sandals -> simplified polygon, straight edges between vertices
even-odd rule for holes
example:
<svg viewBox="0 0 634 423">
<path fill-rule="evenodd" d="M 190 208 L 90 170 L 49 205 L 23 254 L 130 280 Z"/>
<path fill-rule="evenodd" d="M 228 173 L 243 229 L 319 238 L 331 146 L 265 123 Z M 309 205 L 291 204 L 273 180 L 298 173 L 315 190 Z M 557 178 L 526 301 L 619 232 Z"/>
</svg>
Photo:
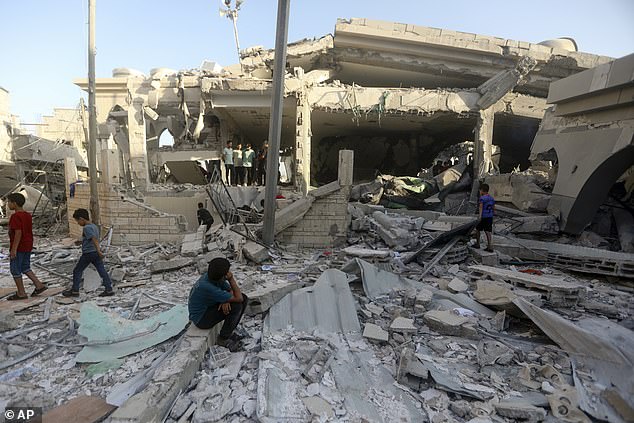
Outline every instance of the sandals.
<svg viewBox="0 0 634 423">
<path fill-rule="evenodd" d="M 8 301 L 26 300 L 29 298 L 27 294 L 27 296 L 20 296 L 16 293 L 7 298 Z"/>
<path fill-rule="evenodd" d="M 32 292 L 31 297 L 33 297 L 37 296 L 48 289 L 48 288 L 45 284 L 42 289 L 37 288 Z"/>
</svg>

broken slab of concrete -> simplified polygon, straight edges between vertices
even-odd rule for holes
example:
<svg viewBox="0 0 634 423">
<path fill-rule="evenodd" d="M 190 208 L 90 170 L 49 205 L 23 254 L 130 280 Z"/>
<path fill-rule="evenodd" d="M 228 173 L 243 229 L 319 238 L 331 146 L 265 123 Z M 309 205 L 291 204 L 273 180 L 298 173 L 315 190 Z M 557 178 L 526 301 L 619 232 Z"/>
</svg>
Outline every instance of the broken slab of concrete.
<svg viewBox="0 0 634 423">
<path fill-rule="evenodd" d="M 429 328 L 444 335 L 455 336 L 461 336 L 476 339 L 478 338 L 477 331 L 468 318 L 461 316 L 459 316 L 447 310 L 434 310 L 426 312 L 423 316 L 423 319 Z"/>
<path fill-rule="evenodd" d="M 412 280 L 378 268 L 372 264 L 360 259 L 355 259 L 343 267 L 343 271 L 360 275 L 362 280 L 364 291 L 367 297 L 373 300 L 380 296 L 388 294 L 396 290 L 404 290 L 415 289 L 419 283 Z"/>
<path fill-rule="evenodd" d="M 300 287 L 296 282 L 284 281 L 277 281 L 261 286 L 257 286 L 254 290 L 245 292 L 249 300 L 247 306 L 246 314 L 250 315 L 265 312 L 269 309 L 286 295 L 291 292 Z"/>
<path fill-rule="evenodd" d="M 390 330 L 395 332 L 406 333 L 415 333 L 419 330 L 414 326 L 414 322 L 412 319 L 408 319 L 403 317 L 396 317 L 390 326 Z"/>
<path fill-rule="evenodd" d="M 538 422 L 544 420 L 547 414 L 545 409 L 533 405 L 520 399 L 507 399 L 494 404 L 496 412 L 501 416 L 517 420 L 532 422 Z"/>
<path fill-rule="evenodd" d="M 370 323 L 366 323 L 364 326 L 363 337 L 373 340 L 383 342 L 387 342 L 389 339 L 389 335 L 387 331 L 383 330 L 380 326 Z"/>
<path fill-rule="evenodd" d="M 453 293 L 460 293 L 465 292 L 469 289 L 469 285 L 460 279 L 458 278 L 454 278 L 449 282 L 448 286 L 448 290 Z"/>
<path fill-rule="evenodd" d="M 615 252 L 594 248 L 583 247 L 550 242 L 546 242 L 524 239 L 507 238 L 495 236 L 493 242 L 496 249 L 510 256 L 528 260 L 544 261 L 550 264 L 559 266 L 569 271 L 629 278 L 634 278 L 634 254 Z"/>
<path fill-rule="evenodd" d="M 269 252 L 267 248 L 259 244 L 252 241 L 248 241 L 243 247 L 242 251 L 245 257 L 251 261 L 257 264 L 261 264 L 262 263 L 270 258 Z"/>
<path fill-rule="evenodd" d="M 275 235 L 292 226 L 301 220 L 311 207 L 316 198 L 312 196 L 304 197 L 296 201 L 290 205 L 276 212 L 275 217 Z"/>
<path fill-rule="evenodd" d="M 200 225 L 196 233 L 188 234 L 184 236 L 181 246 L 181 254 L 184 256 L 189 256 L 194 257 L 199 255 L 203 253 L 205 237 L 206 229 L 206 225 Z"/>
<path fill-rule="evenodd" d="M 495 233 L 505 233 L 510 232 L 516 234 L 532 233 L 533 234 L 559 234 L 559 225 L 555 216 L 549 215 L 538 216 L 538 215 L 527 217 L 515 217 L 510 220 L 502 220 L 495 224 Z"/>
<path fill-rule="evenodd" d="M 194 264 L 194 260 L 190 258 L 180 257 L 167 260 L 162 260 L 151 263 L 150 267 L 151 273 L 159 273 L 171 271 L 180 269 L 187 266 Z"/>
<path fill-rule="evenodd" d="M 201 330 L 192 325 L 186 332 L 177 348 L 170 354 L 156 371 L 152 379 L 145 388 L 131 397 L 110 416 L 110 423 L 138 423 L 154 421 L 162 421 L 179 394 L 187 387 L 199 368 L 209 346 L 215 344 L 221 326 L 217 325 L 209 330 Z"/>
<path fill-rule="evenodd" d="M 499 258 L 498 253 L 494 251 L 492 252 L 488 252 L 482 249 L 478 248 L 471 248 L 470 251 L 471 253 L 477 261 L 484 265 L 491 266 L 499 266 Z"/>
<path fill-rule="evenodd" d="M 505 269 L 496 268 L 489 266 L 478 265 L 474 266 L 470 266 L 470 269 L 483 275 L 488 275 L 497 279 L 502 280 L 534 290 L 542 292 L 545 299 L 554 304 L 563 305 L 568 305 L 575 304 L 581 299 L 585 298 L 585 288 L 581 285 L 577 283 L 567 281 L 560 277 L 550 277 L 534 275 Z"/>
<path fill-rule="evenodd" d="M 482 304 L 497 310 L 502 310 L 515 316 L 521 317 L 524 314 L 512 303 L 515 298 L 520 297 L 540 307 L 543 303 L 541 293 L 524 289 L 518 288 L 504 282 L 499 281 L 479 280 L 476 283 L 477 288 L 473 294 L 475 299 Z"/>
<path fill-rule="evenodd" d="M 356 257 L 363 258 L 386 258 L 392 253 L 388 250 L 375 250 L 367 248 L 364 248 L 356 246 L 349 246 L 342 250 L 345 254 Z"/>
</svg>

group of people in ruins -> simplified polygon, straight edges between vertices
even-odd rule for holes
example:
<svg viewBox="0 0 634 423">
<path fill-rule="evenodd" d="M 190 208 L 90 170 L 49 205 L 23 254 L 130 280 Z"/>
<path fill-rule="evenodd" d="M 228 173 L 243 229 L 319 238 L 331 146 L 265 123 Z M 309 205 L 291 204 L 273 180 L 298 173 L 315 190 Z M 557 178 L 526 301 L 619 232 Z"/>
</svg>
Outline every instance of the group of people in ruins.
<svg viewBox="0 0 634 423">
<path fill-rule="evenodd" d="M 228 141 L 222 153 L 222 159 L 225 169 L 225 181 L 228 186 L 248 186 L 255 185 L 264 186 L 266 177 L 266 165 L 268 154 L 268 142 L 264 141 L 262 148 L 256 153 L 249 142 L 244 148 L 240 142 L 233 149 L 233 141 Z"/>
</svg>

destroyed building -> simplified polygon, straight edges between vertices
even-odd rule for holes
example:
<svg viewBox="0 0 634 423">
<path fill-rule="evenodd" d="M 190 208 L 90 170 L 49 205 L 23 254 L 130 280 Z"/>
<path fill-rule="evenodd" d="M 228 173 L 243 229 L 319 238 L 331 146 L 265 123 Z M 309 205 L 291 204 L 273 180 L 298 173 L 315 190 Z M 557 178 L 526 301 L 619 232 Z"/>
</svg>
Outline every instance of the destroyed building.
<svg viewBox="0 0 634 423">
<path fill-rule="evenodd" d="M 199 69 L 178 72 L 158 67 L 147 76 L 128 69 L 115 69 L 112 78 L 97 79 L 99 196 L 104 251 L 118 296 L 92 299 L 100 284 L 96 272 L 86 272 L 80 298 L 60 297 L 78 253 L 72 246 L 80 227 L 70 221 L 70 237 L 42 239 L 32 263 L 50 284 L 44 295 L 19 302 L 0 301 L 0 405 L 23 405 L 24 398 L 38 398 L 46 422 L 86 421 L 133 422 L 447 422 L 626 422 L 634 420 L 634 256 L 630 249 L 632 141 L 632 55 L 618 60 L 579 52 L 573 39 L 563 38 L 537 44 L 404 24 L 355 19 L 338 21 L 333 35 L 289 44 L 286 70 L 281 165 L 287 173 L 275 217 L 276 244 L 268 249 L 257 242 L 261 187 L 227 187 L 218 179 L 207 180 L 202 170 L 214 172 L 225 141 L 262 144 L 268 133 L 273 52 L 257 47 L 242 51 L 242 64 L 223 68 L 207 62 Z M 213 257 L 230 257 L 233 272 L 250 301 L 239 331 L 243 339 L 241 352 L 215 346 L 219 327 L 202 331 L 187 321 L 187 293 Z M 479 249 L 468 237 L 477 220 L 468 204 L 479 179 L 489 182 L 497 202 L 492 253 Z M 64 164 L 68 210 L 89 206 L 87 178 L 76 171 L 80 159 L 67 157 Z M 211 228 L 197 225 L 195 207 L 199 201 L 213 206 L 220 219 Z M 10 295 L 13 283 L 5 270 L 0 295 Z M 452 164 L 434 175 L 429 170 L 439 158 Z M 618 199 L 604 197 L 620 178 Z"/>
<path fill-rule="evenodd" d="M 579 52 L 571 39 L 552 40 L 536 44 L 432 28 L 362 19 L 338 20 L 333 35 L 289 44 L 288 51 L 281 146 L 283 164 L 289 181 L 305 195 L 312 186 L 323 185 L 337 179 L 338 150 L 349 149 L 355 153 L 354 181 L 370 181 L 380 174 L 415 176 L 432 165 L 439 152 L 450 146 L 471 141 L 471 155 L 459 158 L 466 165 L 474 160 L 480 180 L 486 174 L 529 168 L 530 147 L 546 108 L 549 83 L 608 62 L 610 58 Z M 201 185 L 207 183 L 199 167 L 210 172 L 219 163 L 221 150 L 227 141 L 260 147 L 268 135 L 273 51 L 255 47 L 243 50 L 241 66 L 209 66 L 178 72 L 163 68 L 152 69 L 149 76 L 127 69 L 114 69 L 112 78 L 97 79 L 97 112 L 102 149 L 112 150 L 108 160 L 103 159 L 102 182 L 134 189 L 147 205 L 164 213 L 179 214 L 164 203 L 165 187 L 161 186 L 167 171 L 175 183 Z M 177 195 L 188 200 L 181 203 L 186 220 L 191 224 L 200 190 L 189 185 Z M 171 146 L 161 146 L 159 140 L 168 133 L 174 141 Z M 75 82 L 86 90 L 86 79 Z"/>
</svg>

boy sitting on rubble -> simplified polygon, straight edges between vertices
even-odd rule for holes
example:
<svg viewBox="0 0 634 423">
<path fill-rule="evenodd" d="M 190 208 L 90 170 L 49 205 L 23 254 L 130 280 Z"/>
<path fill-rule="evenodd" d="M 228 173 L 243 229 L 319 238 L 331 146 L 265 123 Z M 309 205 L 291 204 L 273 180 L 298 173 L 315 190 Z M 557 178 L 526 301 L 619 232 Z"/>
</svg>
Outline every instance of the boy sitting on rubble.
<svg viewBox="0 0 634 423">
<path fill-rule="evenodd" d="M 208 271 L 200 277 L 191 289 L 188 301 L 189 317 L 195 326 L 201 329 L 210 329 L 222 321 L 224 322 L 220 332 L 217 344 L 234 350 L 239 344 L 239 337 L 232 333 L 239 323 L 245 310 L 248 299 L 240 290 L 230 269 L 230 263 L 227 259 L 219 257 L 209 261 Z"/>
<path fill-rule="evenodd" d="M 73 270 L 73 284 L 71 289 L 63 291 L 62 295 L 68 297 L 75 297 L 79 296 L 79 290 L 84 270 L 91 264 L 95 267 L 102 280 L 105 290 L 98 296 L 105 297 L 114 295 L 111 279 L 105 268 L 103 261 L 104 254 L 101 251 L 99 243 L 99 229 L 95 224 L 91 223 L 88 210 L 81 208 L 73 212 L 73 217 L 78 224 L 83 228 L 81 244 L 82 246 L 82 254 L 78 262 Z"/>
<path fill-rule="evenodd" d="M 31 269 L 30 262 L 31 251 L 33 247 L 32 218 L 30 214 L 23 209 L 26 199 L 21 193 L 12 193 L 7 196 L 8 208 L 16 212 L 9 218 L 10 256 L 10 270 L 18 291 L 7 299 L 11 301 L 16 300 L 27 299 L 28 296 L 25 291 L 22 275 L 26 275 L 35 284 L 35 289 L 30 296 L 36 296 L 46 290 L 47 286 L 42 283 L 35 275 Z"/>
<path fill-rule="evenodd" d="M 476 227 L 476 241 L 475 248 L 480 248 L 480 241 L 481 231 L 484 231 L 487 239 L 487 247 L 484 251 L 493 252 L 492 245 L 492 234 L 493 218 L 495 210 L 495 200 L 489 193 L 489 184 L 483 183 L 480 187 L 479 210 L 479 221 Z"/>
</svg>

